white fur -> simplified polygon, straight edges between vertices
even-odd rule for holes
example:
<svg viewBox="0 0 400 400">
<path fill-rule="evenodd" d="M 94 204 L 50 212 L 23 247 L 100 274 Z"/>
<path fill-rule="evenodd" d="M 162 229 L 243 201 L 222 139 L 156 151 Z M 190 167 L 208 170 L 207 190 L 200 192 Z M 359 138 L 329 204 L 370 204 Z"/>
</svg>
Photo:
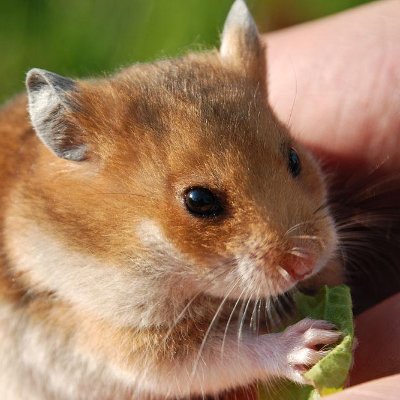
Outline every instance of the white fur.
<svg viewBox="0 0 400 400">
<path fill-rule="evenodd" d="M 191 394 L 216 393 L 239 384 L 251 383 L 258 379 L 267 380 L 276 375 L 282 375 L 282 368 L 292 379 L 296 372 L 286 362 L 297 357 L 294 364 L 304 362 L 308 357 L 321 358 L 313 351 L 301 352 L 304 346 L 299 346 L 307 339 L 291 330 L 281 334 L 273 334 L 257 337 L 245 333 L 240 341 L 230 332 L 225 340 L 224 354 L 221 353 L 222 329 L 210 335 L 201 357 L 189 357 L 181 362 L 174 362 L 163 365 L 148 364 L 146 369 L 145 357 L 128 371 L 112 366 L 100 357 L 83 353 L 74 345 L 73 341 L 49 331 L 45 326 L 39 323 L 31 323 L 22 312 L 1 307 L 2 325 L 0 347 L 1 358 L 0 363 L 0 393 L 2 400 L 46 399 L 51 400 L 92 400 L 111 397 L 117 399 L 127 398 L 128 390 L 133 390 L 140 399 L 148 398 L 146 393 L 176 396 L 187 396 Z M 316 331 L 314 328 L 313 338 L 315 342 Z M 309 327 L 315 326 L 310 322 Z"/>
<path fill-rule="evenodd" d="M 220 53 L 222 59 L 228 62 L 234 61 L 234 64 L 237 60 L 251 56 L 253 48 L 255 43 L 258 43 L 258 29 L 251 14 L 243 0 L 236 0 L 231 8 L 226 20 L 223 31 L 221 40 Z M 247 49 L 245 45 L 249 46 Z"/>
<path fill-rule="evenodd" d="M 166 252 L 166 265 L 159 265 L 158 269 L 154 268 L 154 260 L 149 258 L 147 266 L 145 260 L 131 260 L 129 265 L 120 266 L 116 265 L 105 265 L 93 256 L 72 250 L 59 240 L 52 233 L 25 219 L 21 224 L 16 224 L 24 227 L 23 231 L 10 233 L 7 243 L 8 250 L 16 262 L 17 268 L 22 272 L 27 273 L 31 280 L 43 290 L 52 290 L 61 298 L 73 303 L 78 309 L 85 309 L 99 317 L 110 319 L 119 325 L 125 326 L 129 325 L 140 328 L 162 324 L 174 317 L 177 305 L 171 300 L 175 298 L 181 302 L 185 300 L 185 295 L 176 295 L 176 290 L 187 288 L 187 285 L 179 285 L 180 275 L 171 274 L 172 266 L 167 265 L 170 258 Z M 11 223 L 13 217 L 9 217 L 6 223 Z M 161 251 L 173 251 L 164 247 Z M 172 297 L 171 291 L 175 292 Z"/>
<path fill-rule="evenodd" d="M 154 360 L 150 352 L 143 351 L 143 357 L 136 357 L 127 369 L 102 358 L 97 354 L 86 354 L 76 346 L 73 340 L 51 331 L 38 321 L 32 322 L 21 312 L 13 310 L 1 313 L 6 329 L 1 330 L 4 337 L 0 344 L 0 354 L 8 354 L 0 362 L 0 382 L 11 381 L 9 393 L 0 391 L 3 399 L 27 398 L 17 382 L 32 380 L 28 387 L 35 387 L 38 393 L 36 398 L 57 399 L 98 399 L 101 393 L 113 393 L 114 398 L 124 398 L 130 387 L 140 399 L 147 393 L 176 396 L 187 396 L 191 394 L 216 393 L 228 388 L 253 382 L 258 379 L 266 380 L 274 376 L 286 376 L 300 382 L 304 382 L 295 367 L 309 360 L 319 360 L 320 354 L 308 347 L 310 337 L 322 344 L 331 339 L 326 333 L 327 327 L 310 333 L 312 322 L 288 328 L 284 333 L 256 336 L 247 326 L 239 335 L 235 323 L 225 332 L 225 323 L 219 324 L 217 319 L 210 321 L 210 327 L 198 352 L 190 353 L 184 358 L 165 360 Z M 188 285 L 179 285 L 175 275 L 171 281 L 171 270 L 190 276 L 189 268 L 177 251 L 164 237 L 161 230 L 154 221 L 145 220 L 136 228 L 144 246 L 149 246 L 159 256 L 165 257 L 167 264 L 161 266 L 152 279 L 133 268 L 124 270 L 117 266 L 103 265 L 96 258 L 69 250 L 49 232 L 25 220 L 23 232 L 15 236 L 10 235 L 7 247 L 20 267 L 29 272 L 31 279 L 45 289 L 55 290 L 58 296 L 73 303 L 80 313 L 87 311 L 114 322 L 115 326 L 128 325 L 140 328 L 174 319 L 186 299 L 187 291 L 193 294 L 193 289 Z M 238 269 L 229 267 L 232 272 L 213 284 L 227 295 L 227 288 L 240 277 L 243 284 L 256 287 L 255 266 L 243 260 Z M 223 308 L 223 301 L 215 299 L 213 309 L 217 312 Z M 252 271 L 245 280 L 246 269 Z M 147 268 L 154 269 L 154 265 L 150 263 Z M 145 308 L 139 307 L 146 301 Z M 13 350 L 7 353 L 7 347 Z"/>
<path fill-rule="evenodd" d="M 73 341 L 57 334 L 46 327 L 44 321 L 31 320 L 21 309 L 11 307 L 5 304 L 0 304 L 0 399 L 5 400 L 68 400 L 93 400 L 113 395 L 114 390 L 118 387 L 115 373 L 98 357 L 81 353 L 74 347 Z"/>
<path fill-rule="evenodd" d="M 59 97 L 54 90 L 48 85 L 34 95 L 35 96 L 29 95 L 29 110 L 33 127 L 38 131 L 43 124 L 43 122 L 48 116 L 50 111 L 56 109 L 60 105 L 60 101 Z"/>
</svg>

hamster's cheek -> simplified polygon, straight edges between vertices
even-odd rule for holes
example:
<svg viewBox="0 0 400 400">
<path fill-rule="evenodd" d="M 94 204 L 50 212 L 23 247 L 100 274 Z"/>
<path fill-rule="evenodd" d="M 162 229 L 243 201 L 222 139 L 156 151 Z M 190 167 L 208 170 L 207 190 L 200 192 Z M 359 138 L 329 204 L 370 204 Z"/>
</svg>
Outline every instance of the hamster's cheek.
<svg viewBox="0 0 400 400">
<path fill-rule="evenodd" d="M 139 240 L 144 248 L 151 249 L 155 266 L 159 265 L 166 269 L 166 273 L 181 274 L 186 273 L 188 280 L 201 280 L 205 275 L 209 274 L 212 270 L 217 268 L 219 264 L 226 263 L 226 257 L 216 252 L 216 249 L 211 247 L 205 248 L 199 237 L 195 234 L 191 234 L 190 230 L 166 227 L 158 221 L 148 218 L 141 221 L 136 228 L 136 233 Z"/>
<path fill-rule="evenodd" d="M 174 237 L 174 232 L 168 231 L 165 233 L 164 227 L 158 222 L 152 219 L 145 219 L 137 227 L 137 234 L 140 239 L 143 246 L 149 249 L 158 257 L 157 263 L 153 268 L 162 268 L 165 274 L 175 278 L 175 285 L 179 285 L 179 279 L 185 288 L 185 294 L 190 297 L 195 293 L 202 292 L 212 296 L 218 297 L 239 298 L 240 294 L 253 288 L 244 286 L 245 280 L 241 279 L 240 273 L 234 257 L 226 252 L 217 253 L 216 247 L 208 249 L 196 244 L 196 240 L 187 233 L 187 241 L 191 242 L 188 247 L 187 243 L 181 247 L 182 237 Z"/>
<path fill-rule="evenodd" d="M 121 298 L 118 298 L 118 291 L 131 291 L 135 288 L 127 288 L 128 281 L 123 278 L 123 272 L 114 266 L 105 264 L 93 257 L 72 249 L 55 233 L 33 224 L 25 222 L 23 234 L 10 235 L 7 244 L 10 253 L 15 261 L 15 265 L 21 266 L 23 279 L 29 279 L 29 286 L 38 291 L 49 291 L 61 299 L 70 302 L 79 308 L 101 316 L 112 317 L 119 319 L 120 315 Z M 24 252 L 20 252 L 20 248 L 24 248 Z M 33 253 L 36 257 L 30 257 Z"/>
<path fill-rule="evenodd" d="M 159 224 L 155 221 L 151 219 L 143 219 L 136 225 L 136 233 L 139 241 L 145 246 L 149 248 L 152 247 L 155 251 L 170 257 L 178 260 L 179 256 L 179 252 L 166 237 L 163 233 L 161 228 Z"/>
<path fill-rule="evenodd" d="M 12 220 L 7 220 L 5 225 L 11 224 L 15 228 L 8 234 L 6 246 L 12 262 L 17 266 L 22 285 L 30 287 L 32 291 L 49 292 L 56 298 L 66 302 L 81 313 L 88 313 L 95 318 L 105 319 L 119 326 L 128 326 L 145 327 L 163 324 L 172 320 L 177 308 L 176 300 L 180 302 L 189 296 L 194 289 L 186 281 L 184 285 L 180 280 L 180 276 L 185 275 L 178 268 L 184 266 L 169 247 L 164 243 L 157 242 L 159 253 L 153 250 L 154 257 L 148 257 L 148 252 L 141 246 L 134 246 L 135 250 L 140 249 L 136 258 L 127 257 L 124 262 L 115 263 L 70 247 L 60 234 L 49 228 L 45 228 L 25 219 L 19 222 L 13 216 Z M 147 237 L 153 240 L 158 237 L 156 230 L 147 226 Z M 22 229 L 15 229 L 19 225 Z"/>
</svg>

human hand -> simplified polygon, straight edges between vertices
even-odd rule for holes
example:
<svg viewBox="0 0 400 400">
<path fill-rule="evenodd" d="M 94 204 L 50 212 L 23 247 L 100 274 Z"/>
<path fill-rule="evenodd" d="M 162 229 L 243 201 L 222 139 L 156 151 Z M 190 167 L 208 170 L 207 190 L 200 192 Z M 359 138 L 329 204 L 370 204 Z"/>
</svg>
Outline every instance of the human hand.
<svg viewBox="0 0 400 400">
<path fill-rule="evenodd" d="M 400 320 L 394 317 L 400 315 L 400 293 L 375 307 L 366 311 L 356 318 L 355 323 L 359 344 L 355 351 L 355 362 L 349 381 L 350 385 L 356 385 L 364 383 L 361 387 L 356 386 L 352 389 L 347 389 L 342 393 L 328 398 L 334 400 L 362 400 L 369 394 L 371 398 L 384 400 L 397 399 L 400 388 L 400 349 L 398 345 L 398 339 L 400 335 Z M 226 400 L 257 400 L 257 391 L 254 387 L 230 392 L 219 399 Z M 390 378 L 376 380 L 374 379 L 390 376 Z"/>
<path fill-rule="evenodd" d="M 295 137 L 320 155 L 335 161 L 340 160 L 342 168 L 358 168 L 362 166 L 370 169 L 384 163 L 383 169 L 387 171 L 400 170 L 400 23 L 400 1 L 389 0 L 372 3 L 334 16 L 266 35 L 268 51 L 268 76 L 270 96 L 270 103 L 282 121 L 290 124 L 290 128 Z"/>
<path fill-rule="evenodd" d="M 368 185 L 371 171 L 379 169 L 381 174 L 392 176 L 400 172 L 400 23 L 400 2 L 396 0 L 386 0 L 358 8 L 327 18 L 266 35 L 268 72 L 269 102 L 283 122 L 289 124 L 292 134 L 324 160 L 333 164 L 338 175 L 346 177 L 356 172 L 359 183 Z M 400 297 L 396 296 L 379 306 L 362 314 L 356 323 L 360 344 L 355 355 L 356 362 L 350 383 L 355 384 L 400 371 L 400 354 L 390 344 L 395 337 L 400 334 L 399 327 L 393 324 L 393 307 L 400 303 Z M 236 392 L 227 399 L 249 399 L 249 393 Z M 372 352 L 377 357 L 373 367 L 364 361 Z M 371 383 L 370 390 L 372 394 L 377 384 Z M 396 183 L 400 188 L 400 178 Z"/>
<path fill-rule="evenodd" d="M 312 150 L 326 162 L 334 165 L 337 175 L 344 180 L 355 173 L 360 186 L 369 185 L 371 172 L 378 169 L 380 174 L 393 176 L 400 173 L 400 23 L 400 0 L 385 0 L 354 9 L 334 16 L 265 35 L 267 50 L 269 101 L 281 121 L 288 124 L 294 137 Z M 356 384 L 392 373 L 400 372 L 400 352 L 393 347 L 393 339 L 400 334 L 400 327 L 393 323 L 394 310 L 400 302 L 399 295 L 357 317 L 356 324 L 360 344 L 355 355 L 355 367 L 349 383 Z M 224 400 L 256 399 L 256 391 L 250 389 L 231 392 Z M 372 393 L 382 387 L 379 383 L 371 382 L 364 389 Z M 365 360 L 373 353 L 377 362 L 372 365 Z M 390 395 L 390 389 L 383 389 L 382 400 Z M 356 399 L 357 394 L 350 392 L 343 398 Z M 396 183 L 400 190 L 400 178 Z M 396 384 L 400 386 L 399 378 Z"/>
<path fill-rule="evenodd" d="M 387 194 L 383 193 L 380 200 L 398 209 L 400 186 L 400 26 L 400 2 L 396 0 L 388 0 L 373 3 L 334 16 L 267 35 L 268 59 L 268 76 L 271 105 L 282 121 L 288 123 L 294 136 L 324 160 L 333 164 L 339 180 L 355 174 L 359 187 L 371 186 L 371 172 L 377 169 L 380 177 L 386 175 L 393 179 L 394 185 Z M 389 346 L 390 326 L 398 330 L 389 315 L 394 303 L 385 303 L 375 311 L 370 311 L 360 318 L 357 335 L 363 339 L 357 352 L 352 384 L 386 375 L 384 371 L 400 372 L 400 357 L 379 357 L 373 367 L 365 362 L 367 353 L 393 355 L 393 346 Z M 390 215 L 387 224 L 396 224 L 400 213 Z M 375 340 L 371 344 L 371 332 L 375 332 Z M 380 324 L 373 323 L 380 316 Z M 400 290 L 398 278 L 396 291 Z M 357 363 L 359 357 L 365 361 Z M 377 342 L 383 347 L 378 350 Z"/>
</svg>

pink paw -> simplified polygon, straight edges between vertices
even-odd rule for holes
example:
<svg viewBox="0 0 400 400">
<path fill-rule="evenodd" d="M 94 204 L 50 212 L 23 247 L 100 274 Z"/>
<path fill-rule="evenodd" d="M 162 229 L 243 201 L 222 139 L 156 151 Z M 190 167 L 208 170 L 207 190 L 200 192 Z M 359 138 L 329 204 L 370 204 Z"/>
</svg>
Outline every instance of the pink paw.
<svg viewBox="0 0 400 400">
<path fill-rule="evenodd" d="M 289 327 L 283 332 L 282 337 L 288 349 L 286 356 L 287 365 L 286 376 L 292 380 L 301 383 L 307 383 L 303 374 L 330 352 L 326 347 L 335 343 L 342 337 L 341 332 L 337 331 L 335 326 L 331 323 L 321 320 L 314 320 L 306 318 Z"/>
</svg>

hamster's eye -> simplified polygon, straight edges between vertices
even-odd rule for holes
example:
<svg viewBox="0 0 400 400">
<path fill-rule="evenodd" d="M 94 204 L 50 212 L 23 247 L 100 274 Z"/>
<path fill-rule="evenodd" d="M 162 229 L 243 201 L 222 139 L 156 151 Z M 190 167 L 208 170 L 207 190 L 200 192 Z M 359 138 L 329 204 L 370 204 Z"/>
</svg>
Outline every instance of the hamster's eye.
<svg viewBox="0 0 400 400">
<path fill-rule="evenodd" d="M 202 187 L 192 187 L 187 189 L 185 193 L 184 198 L 185 205 L 188 211 L 195 216 L 202 217 L 214 217 L 221 214 L 223 210 L 220 202 L 215 194 L 209 189 Z"/>
<path fill-rule="evenodd" d="M 289 170 L 293 177 L 297 177 L 300 174 L 301 170 L 301 165 L 299 157 L 296 151 L 292 148 L 289 149 L 288 158 L 288 164 Z"/>
</svg>

